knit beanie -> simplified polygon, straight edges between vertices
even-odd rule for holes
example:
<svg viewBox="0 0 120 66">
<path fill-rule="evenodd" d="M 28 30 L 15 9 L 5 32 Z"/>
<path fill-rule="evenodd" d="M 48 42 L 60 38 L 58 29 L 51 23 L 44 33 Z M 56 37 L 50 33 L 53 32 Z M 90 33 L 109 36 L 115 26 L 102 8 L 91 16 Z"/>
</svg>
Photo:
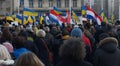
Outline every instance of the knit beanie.
<svg viewBox="0 0 120 66">
<path fill-rule="evenodd" d="M 72 32 L 71 30 L 71 37 L 81 37 L 82 36 L 82 32 L 80 28 L 74 27 L 76 28 L 73 28 Z"/>
<path fill-rule="evenodd" d="M 13 47 L 12 44 L 11 44 L 8 42 L 4 42 L 3 44 L 7 49 L 9 52 L 10 53 L 14 52 L 13 51 Z"/>
</svg>

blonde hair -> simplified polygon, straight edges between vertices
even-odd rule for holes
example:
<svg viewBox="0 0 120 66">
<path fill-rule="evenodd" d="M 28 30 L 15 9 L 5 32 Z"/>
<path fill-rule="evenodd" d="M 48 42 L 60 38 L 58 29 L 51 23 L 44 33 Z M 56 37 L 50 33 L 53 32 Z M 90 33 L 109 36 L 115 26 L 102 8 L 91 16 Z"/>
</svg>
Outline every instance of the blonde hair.
<svg viewBox="0 0 120 66">
<path fill-rule="evenodd" d="M 17 61 L 16 62 L 15 66 L 45 66 L 35 54 L 31 52 L 26 52 L 28 53 L 25 53 L 19 57 Z"/>
<path fill-rule="evenodd" d="M 11 58 L 10 54 L 5 46 L 1 45 L 0 46 L 0 60 L 2 60 L 11 59 Z"/>
</svg>

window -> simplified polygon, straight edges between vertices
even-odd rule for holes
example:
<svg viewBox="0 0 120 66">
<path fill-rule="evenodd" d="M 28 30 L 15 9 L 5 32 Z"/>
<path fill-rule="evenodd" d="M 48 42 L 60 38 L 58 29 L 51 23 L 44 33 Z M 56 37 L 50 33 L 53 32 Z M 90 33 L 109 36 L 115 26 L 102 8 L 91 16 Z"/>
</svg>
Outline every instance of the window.
<svg viewBox="0 0 120 66">
<path fill-rule="evenodd" d="M 20 7 L 24 7 L 24 0 L 20 0 Z"/>
<path fill-rule="evenodd" d="M 53 7 L 53 0 L 49 0 L 49 7 Z"/>
<path fill-rule="evenodd" d="M 66 8 L 69 7 L 69 0 L 65 0 L 65 6 Z"/>
<path fill-rule="evenodd" d="M 29 0 L 29 7 L 32 8 L 33 8 L 33 0 Z"/>
<path fill-rule="evenodd" d="M 38 7 L 41 8 L 42 8 L 42 0 L 38 0 Z"/>
<path fill-rule="evenodd" d="M 73 7 L 77 7 L 77 0 L 73 0 Z"/>
<path fill-rule="evenodd" d="M 61 0 L 57 0 L 57 7 L 61 7 Z"/>
</svg>

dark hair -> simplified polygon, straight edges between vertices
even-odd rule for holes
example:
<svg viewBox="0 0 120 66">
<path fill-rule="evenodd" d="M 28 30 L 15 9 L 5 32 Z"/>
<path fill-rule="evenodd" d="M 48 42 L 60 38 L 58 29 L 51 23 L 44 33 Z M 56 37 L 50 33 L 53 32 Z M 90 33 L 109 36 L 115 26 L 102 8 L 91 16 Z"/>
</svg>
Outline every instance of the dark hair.
<svg viewBox="0 0 120 66">
<path fill-rule="evenodd" d="M 7 41 L 11 42 L 13 38 L 13 37 L 9 29 L 8 28 L 4 28 L 2 32 L 4 33 L 2 33 L 2 37 L 1 37 L 3 42 Z"/>
<path fill-rule="evenodd" d="M 63 29 L 62 32 L 63 37 L 65 35 L 69 35 L 69 33 L 67 29 Z"/>
<path fill-rule="evenodd" d="M 15 48 L 19 48 L 24 47 L 25 38 L 22 36 L 18 36 L 14 39 L 13 44 L 13 45 Z"/>
<path fill-rule="evenodd" d="M 72 37 L 74 38 L 67 39 L 69 40 L 64 41 L 64 43 L 60 48 L 60 56 L 65 59 L 68 59 L 79 60 L 83 61 L 85 57 L 86 53 L 85 45 L 83 41 L 81 40 L 83 39 Z"/>
</svg>

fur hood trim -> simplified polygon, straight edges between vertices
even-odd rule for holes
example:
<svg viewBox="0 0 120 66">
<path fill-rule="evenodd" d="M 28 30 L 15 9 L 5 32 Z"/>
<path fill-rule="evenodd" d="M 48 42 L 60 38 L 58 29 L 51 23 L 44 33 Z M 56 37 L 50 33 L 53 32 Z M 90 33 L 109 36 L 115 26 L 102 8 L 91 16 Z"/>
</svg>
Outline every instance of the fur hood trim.
<svg viewBox="0 0 120 66">
<path fill-rule="evenodd" d="M 116 38 L 112 37 L 109 37 L 105 38 L 99 42 L 99 43 L 98 47 L 103 46 L 101 45 L 112 43 L 116 44 L 117 48 L 118 46 L 118 40 Z"/>
</svg>

